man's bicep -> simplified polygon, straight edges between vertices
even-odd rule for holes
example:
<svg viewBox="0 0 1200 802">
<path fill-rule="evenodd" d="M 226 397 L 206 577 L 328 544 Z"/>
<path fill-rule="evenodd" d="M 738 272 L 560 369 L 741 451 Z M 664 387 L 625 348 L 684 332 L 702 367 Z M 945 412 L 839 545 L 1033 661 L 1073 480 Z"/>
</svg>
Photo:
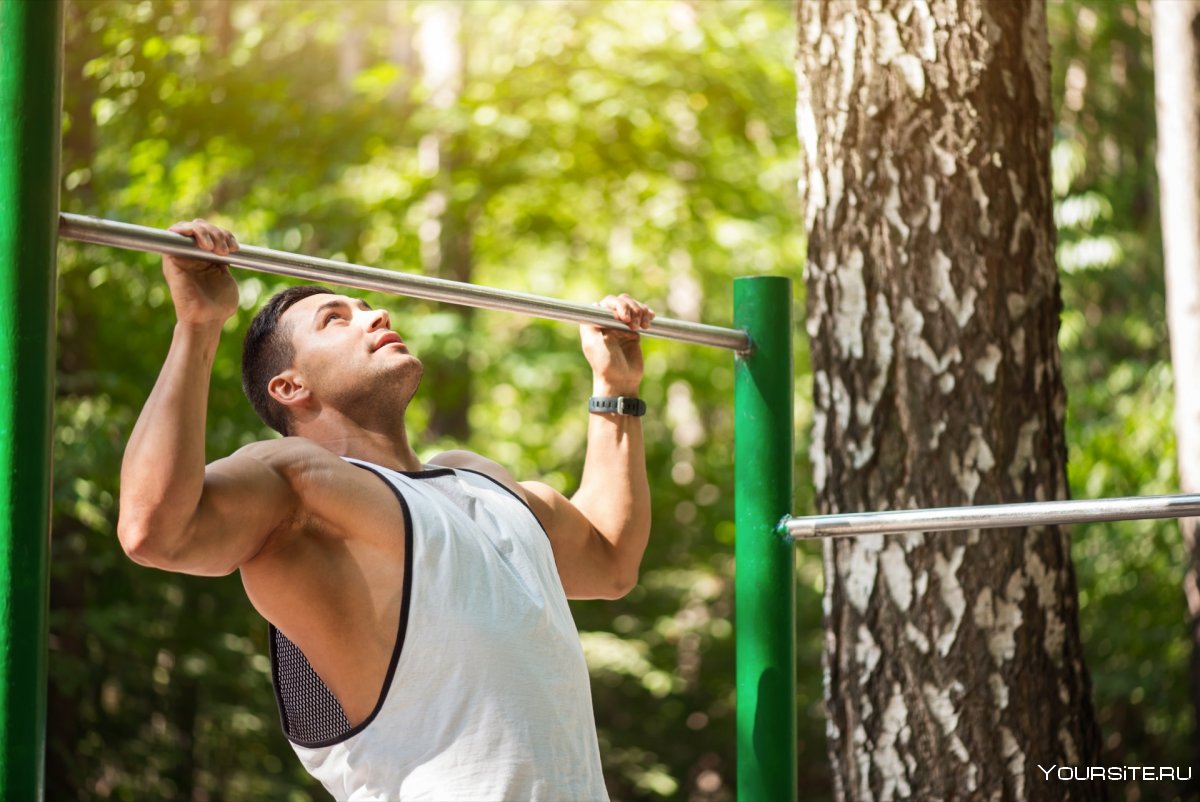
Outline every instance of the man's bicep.
<svg viewBox="0 0 1200 802">
<path fill-rule="evenodd" d="M 206 466 L 203 492 L 184 547 L 167 568 L 179 572 L 202 575 L 226 575 L 260 553 L 272 534 L 296 511 L 296 497 L 292 487 L 278 470 L 252 450 L 244 450 Z"/>
<path fill-rule="evenodd" d="M 615 574 L 615 562 L 611 544 L 602 537 L 585 515 L 557 490 L 541 482 L 520 482 L 531 508 L 542 523 L 549 536 L 559 574 L 568 598 L 579 599 L 613 598 L 618 596 L 619 581 Z"/>
</svg>

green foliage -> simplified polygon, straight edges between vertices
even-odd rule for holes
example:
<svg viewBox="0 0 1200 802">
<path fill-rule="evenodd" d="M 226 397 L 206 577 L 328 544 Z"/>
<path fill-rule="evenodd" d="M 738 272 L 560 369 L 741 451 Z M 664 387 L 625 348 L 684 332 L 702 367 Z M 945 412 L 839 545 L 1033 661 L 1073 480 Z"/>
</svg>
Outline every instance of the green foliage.
<svg viewBox="0 0 1200 802">
<path fill-rule="evenodd" d="M 1052 161 L 1064 303 L 1060 341 L 1068 400 L 1069 475 L 1073 496 L 1089 498 L 1178 492 L 1170 369 L 1154 155 L 1155 109 L 1148 5 L 1074 1 L 1049 4 L 1057 127 Z M 1109 765 L 1190 765 L 1193 717 L 1188 680 L 1190 650 L 1182 582 L 1187 558 L 1175 520 L 1075 527 L 1074 553 L 1080 590 L 1081 628 Z M 1179 799 L 1184 790 L 1163 782 L 1144 798 Z M 1132 782 L 1124 798 L 1139 798 Z"/>
<path fill-rule="evenodd" d="M 438 272 L 456 231 L 470 239 L 470 281 L 585 301 L 628 289 L 670 316 L 728 322 L 733 276 L 775 272 L 800 279 L 804 242 L 793 188 L 796 177 L 791 3 L 475 2 L 460 6 L 467 63 L 456 101 L 444 106 L 431 97 L 414 50 L 414 30 L 437 4 L 74 0 L 67 5 L 63 175 L 64 209 L 158 226 L 200 214 L 233 227 L 242 241 L 407 270 Z M 154 258 L 121 251 L 64 243 L 60 256 L 48 799 L 310 800 L 327 798 L 304 774 L 278 729 L 268 674 L 264 628 L 235 579 L 194 579 L 139 568 L 121 554 L 114 533 L 121 452 L 170 341 L 174 315 Z M 1134 4 L 1068 0 L 1049 4 L 1057 126 L 1053 163 L 1065 308 L 1061 340 L 1069 400 L 1070 479 L 1077 497 L 1167 492 L 1176 486 L 1153 158 L 1153 98 L 1147 21 Z M 724 352 L 646 340 L 648 457 L 654 496 L 654 534 L 638 588 L 623 601 L 574 605 L 589 661 L 607 779 L 614 799 L 731 799 L 734 779 L 732 604 L 732 364 Z M 1110 764 L 1185 764 L 1190 721 L 1179 530 L 1167 522 L 1079 528 L 1075 534 L 1083 632 Z M 584 444 L 589 377 L 570 326 L 371 296 L 394 312 L 397 327 L 424 360 L 470 371 L 467 446 L 569 492 L 578 480 Z M 822 577 L 819 546 L 797 552 L 801 782 L 808 799 L 829 793 L 820 674 Z M 256 306 L 283 282 L 243 273 L 241 312 L 230 324 L 215 363 L 208 432 L 210 458 L 269 435 L 240 395 L 239 338 Z M 431 423 L 461 388 L 427 381 L 410 412 L 410 428 L 424 455 L 451 444 Z M 797 510 L 810 508 L 807 454 L 810 379 L 802 328 L 797 326 Z"/>
<path fill-rule="evenodd" d="M 443 272 L 451 227 L 470 233 L 470 281 L 583 301 L 629 290 L 669 316 L 720 322 L 730 319 L 732 276 L 762 273 L 798 274 L 804 251 L 793 190 L 798 168 L 793 122 L 790 3 L 472 3 L 460 5 L 467 64 L 456 101 L 444 106 L 431 96 L 413 50 L 415 29 L 439 4 L 102 2 L 68 5 L 63 207 L 75 211 L 158 226 L 201 215 L 230 226 L 242 241 L 406 270 Z M 114 540 L 117 483 L 122 446 L 160 366 L 175 321 L 155 258 L 65 243 L 60 252 L 60 345 L 54 561 L 50 798 L 325 799 L 305 776 L 277 728 L 263 628 L 235 579 L 194 579 L 143 569 L 127 561 Z M 614 799 L 730 799 L 733 785 L 732 510 L 732 364 L 726 352 L 646 340 L 648 460 L 653 481 L 655 534 L 637 590 L 621 602 L 575 605 L 589 659 L 607 779 Z M 466 446 L 570 493 L 581 470 L 590 379 L 573 327 L 394 298 L 370 297 L 394 312 L 395 325 L 428 364 L 455 364 L 471 374 Z M 242 303 L 217 355 L 209 407 L 208 452 L 212 459 L 267 435 L 240 394 L 239 338 L 255 308 L 281 281 L 241 274 Z M 457 403 L 448 384 L 427 381 L 410 412 L 410 430 L 424 455 L 451 445 L 447 436 L 424 434 L 439 411 Z M 809 670 L 806 744 L 813 761 L 823 765 L 819 673 Z M 805 622 L 818 649 L 819 616 Z M 820 610 L 810 582 L 806 608 Z"/>
</svg>

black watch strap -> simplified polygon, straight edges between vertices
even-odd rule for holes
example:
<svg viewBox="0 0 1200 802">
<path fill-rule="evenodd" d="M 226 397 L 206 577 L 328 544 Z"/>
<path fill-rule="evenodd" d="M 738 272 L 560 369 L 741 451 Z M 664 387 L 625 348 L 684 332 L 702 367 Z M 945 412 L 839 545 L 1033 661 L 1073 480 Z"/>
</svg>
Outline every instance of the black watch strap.
<svg viewBox="0 0 1200 802">
<path fill-rule="evenodd" d="M 618 397 L 594 396 L 589 399 L 589 412 L 615 414 L 639 417 L 646 413 L 646 404 L 642 399 L 634 397 Z"/>
</svg>

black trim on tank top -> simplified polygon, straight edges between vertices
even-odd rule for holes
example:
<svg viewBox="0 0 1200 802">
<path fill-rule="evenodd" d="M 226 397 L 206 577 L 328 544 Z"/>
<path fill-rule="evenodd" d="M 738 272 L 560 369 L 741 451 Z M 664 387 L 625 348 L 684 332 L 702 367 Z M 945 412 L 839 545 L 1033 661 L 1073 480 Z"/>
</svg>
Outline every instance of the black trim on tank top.
<svg viewBox="0 0 1200 802">
<path fill-rule="evenodd" d="M 526 500 L 516 493 L 513 489 L 486 473 L 477 470 L 466 468 L 459 468 L 455 470 L 467 472 L 478 475 L 491 481 L 515 499 L 526 508 L 548 539 L 550 538 L 548 531 Z"/>
<path fill-rule="evenodd" d="M 423 479 L 434 478 L 446 475 L 453 475 L 454 469 L 447 467 L 440 467 L 438 468 L 428 468 L 417 471 L 405 471 L 392 469 L 388 469 L 412 479 Z"/>
<path fill-rule="evenodd" d="M 374 708 L 367 718 L 338 737 L 321 741 L 309 742 L 294 739 L 289 735 L 285 709 L 277 679 L 278 664 L 275 658 L 274 636 L 271 637 L 272 679 L 280 712 L 281 724 L 285 735 L 291 743 L 308 748 L 319 748 L 332 746 L 350 739 L 361 732 L 372 723 L 382 709 L 388 696 L 403 646 L 408 626 L 414 567 L 413 545 L 414 541 L 413 524 L 409 506 L 397 487 L 384 475 L 373 467 L 357 462 L 351 462 L 359 467 L 379 477 L 393 493 L 401 506 L 405 529 L 404 575 L 399 625 L 395 644 L 378 700 Z M 413 478 L 425 478 L 454 473 L 449 468 L 413 472 L 400 472 Z"/>
</svg>

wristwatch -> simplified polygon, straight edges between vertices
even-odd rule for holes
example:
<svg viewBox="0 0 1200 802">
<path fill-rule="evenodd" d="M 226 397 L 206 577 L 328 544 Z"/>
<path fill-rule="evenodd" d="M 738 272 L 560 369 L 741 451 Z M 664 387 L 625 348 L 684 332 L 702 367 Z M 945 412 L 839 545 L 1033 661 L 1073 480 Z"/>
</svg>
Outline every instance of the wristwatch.
<svg viewBox="0 0 1200 802">
<path fill-rule="evenodd" d="M 594 396 L 589 399 L 589 413 L 605 413 L 639 417 L 645 415 L 647 407 L 642 399 L 634 397 L 626 397 Z"/>
</svg>

